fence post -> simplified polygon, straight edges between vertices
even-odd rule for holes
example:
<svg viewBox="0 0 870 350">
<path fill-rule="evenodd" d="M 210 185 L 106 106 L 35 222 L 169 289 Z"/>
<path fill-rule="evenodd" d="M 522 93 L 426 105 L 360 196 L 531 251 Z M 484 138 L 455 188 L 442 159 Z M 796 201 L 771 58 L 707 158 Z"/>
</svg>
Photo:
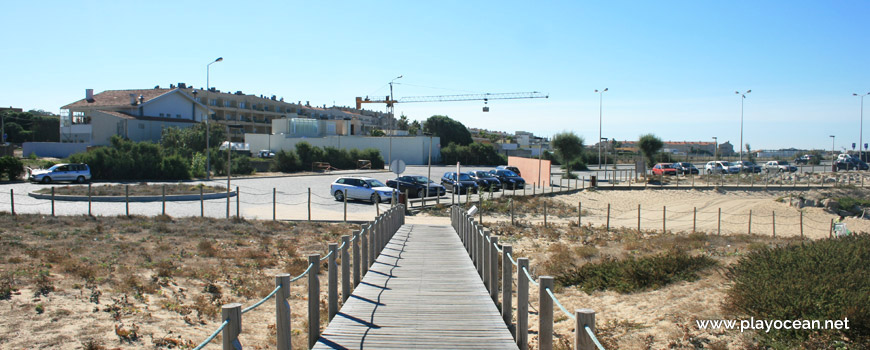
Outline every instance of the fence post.
<svg viewBox="0 0 870 350">
<path fill-rule="evenodd" d="M 15 214 L 14 195 L 14 189 L 10 189 L 10 198 L 11 208 L 11 212 L 13 216 L 17 214 Z"/>
<path fill-rule="evenodd" d="M 360 258 L 360 248 L 359 244 L 360 240 L 360 231 L 356 230 L 352 233 L 353 237 L 352 247 L 353 271 L 353 285 L 355 289 L 359 284 L 361 279 Z"/>
<path fill-rule="evenodd" d="M 582 202 L 580 201 L 578 201 L 578 227 L 582 227 Z"/>
<path fill-rule="evenodd" d="M 308 191 L 308 198 L 307 205 L 308 217 L 308 221 L 311 221 L 311 189 L 309 186 Z"/>
<path fill-rule="evenodd" d="M 487 254 L 485 252 L 486 239 L 489 233 L 489 231 L 483 228 L 483 226 L 478 223 L 477 229 L 478 243 L 477 247 L 478 255 L 478 264 L 477 268 L 481 279 L 487 287 L 488 291 L 487 277 L 489 275 L 485 273 L 485 266 L 487 258 Z"/>
<path fill-rule="evenodd" d="M 55 189 L 53 186 L 51 189 L 51 216 L 54 217 L 55 215 Z"/>
<path fill-rule="evenodd" d="M 832 218 L 831 220 L 829 234 L 829 238 L 832 238 L 832 235 L 834 223 L 834 219 Z"/>
<path fill-rule="evenodd" d="M 88 183 L 88 216 L 92 216 L 92 202 L 91 183 Z M 14 209 L 12 213 L 14 216 Z"/>
<path fill-rule="evenodd" d="M 663 206 L 663 233 L 666 233 L 666 206 Z"/>
<path fill-rule="evenodd" d="M 696 226 L 697 208 L 695 207 L 693 207 L 693 228 L 692 233 L 696 233 Z"/>
<path fill-rule="evenodd" d="M 545 200 L 544 205 L 544 226 L 546 229 L 547 225 L 547 203 Z"/>
<path fill-rule="evenodd" d="M 368 232 L 369 236 L 369 261 L 367 266 L 371 267 L 374 263 L 377 256 L 377 252 L 376 248 L 378 231 L 377 220 L 378 220 L 376 217 L 375 221 L 369 221 L 369 228 Z"/>
<path fill-rule="evenodd" d="M 320 334 L 320 285 L 319 281 L 320 259 L 320 254 L 311 254 L 308 259 L 309 264 L 313 264 L 309 272 L 308 285 L 308 344 L 309 348 L 313 348 L 319 338 Z"/>
<path fill-rule="evenodd" d="M 480 191 L 478 191 L 478 206 L 479 220 L 482 226 L 483 222 L 483 216 L 482 197 L 483 197 Z"/>
<path fill-rule="evenodd" d="M 538 349 L 543 350 L 552 350 L 553 346 L 553 314 L 554 308 L 553 301 L 547 292 L 548 289 L 552 291 L 554 283 L 552 276 L 541 276 L 539 280 L 539 344 Z"/>
<path fill-rule="evenodd" d="M 290 274 L 285 273 L 276 275 L 276 285 L 281 287 L 275 296 L 276 310 L 277 350 L 290 350 L 291 346 L 291 322 L 290 318 L 291 314 L 290 306 L 287 300 L 290 296 Z"/>
<path fill-rule="evenodd" d="M 751 235 L 751 223 L 752 215 L 752 211 L 750 208 L 749 212 L 748 227 L 748 234 Z"/>
<path fill-rule="evenodd" d="M 204 200 L 203 191 L 203 187 L 201 184 L 199 187 L 200 193 L 200 199 L 201 213 L 201 217 L 204 217 Z"/>
<path fill-rule="evenodd" d="M 517 258 L 518 265 L 517 268 L 517 318 L 516 341 L 520 350 L 528 350 L 528 304 L 529 300 L 528 296 L 529 292 L 529 282 L 523 270 L 528 267 L 529 262 L 528 258 Z"/>
<path fill-rule="evenodd" d="M 329 243 L 328 248 L 329 253 L 328 264 L 328 279 L 327 283 L 328 293 L 328 321 L 331 321 L 338 312 L 338 275 L 336 257 L 338 253 L 337 251 L 338 243 Z"/>
<path fill-rule="evenodd" d="M 804 237 L 804 233 L 803 218 L 803 212 L 801 209 L 800 214 L 800 229 L 801 239 L 805 238 Z"/>
<path fill-rule="evenodd" d="M 494 303 L 498 306 L 499 276 L 498 278 L 498 252 L 497 248 L 498 242 L 498 237 L 490 236 L 491 244 L 489 248 L 489 253 L 490 255 L 488 260 L 489 264 L 489 270 L 490 278 L 489 276 L 490 286 L 490 295 L 492 298 Z"/>
<path fill-rule="evenodd" d="M 721 235 L 721 208 L 722 207 L 718 208 L 718 212 L 717 227 L 717 235 Z"/>
<path fill-rule="evenodd" d="M 222 332 L 222 346 L 223 350 L 229 350 L 240 349 L 242 348 L 238 338 L 242 328 L 241 325 L 241 304 L 237 303 L 232 303 L 230 304 L 226 304 L 222 306 L 222 319 L 229 321 L 227 325 Z"/>
<path fill-rule="evenodd" d="M 166 184 L 162 185 L 162 215 L 165 216 L 166 214 L 166 190 Z"/>
<path fill-rule="evenodd" d="M 349 249 L 350 241 L 350 235 L 343 235 L 341 237 L 343 248 L 341 251 L 341 270 L 342 276 L 341 280 L 342 290 L 342 305 L 348 299 L 351 292 L 351 283 L 350 268 L 351 262 Z"/>
<path fill-rule="evenodd" d="M 344 217 L 343 221 L 346 222 L 347 222 L 347 189 L 344 189 L 343 197 L 344 201 Z M 381 201 L 379 200 L 375 203 L 376 207 L 378 205 L 377 203 Z M 379 197 L 377 198 L 380 199 L 378 194 L 375 195 Z"/>
<path fill-rule="evenodd" d="M 273 221 L 276 221 L 276 188 L 273 187 Z"/>
<path fill-rule="evenodd" d="M 575 309 L 575 318 L 576 320 L 575 329 L 574 350 L 595 350 L 596 346 L 591 338 L 584 328 L 588 326 L 594 335 L 596 330 L 595 323 L 595 312 L 590 309 Z"/>
<path fill-rule="evenodd" d="M 638 204 L 638 208 L 637 223 L 637 228 L 639 234 L 641 231 L 641 204 Z"/>
<path fill-rule="evenodd" d="M 129 185 L 125 185 L 125 200 L 126 216 L 130 217 L 129 206 Z"/>
<path fill-rule="evenodd" d="M 607 207 L 606 226 L 606 232 L 609 232 L 610 222 L 610 213 L 611 205 L 609 202 Z"/>
<path fill-rule="evenodd" d="M 240 217 L 240 193 L 239 186 L 237 186 L 236 191 L 236 219 L 239 219 Z"/>
<path fill-rule="evenodd" d="M 515 225 L 514 212 L 514 207 L 513 198 L 511 198 L 509 199 L 510 207 L 511 225 Z"/>
<path fill-rule="evenodd" d="M 361 225 L 360 240 L 361 260 L 360 273 L 361 279 L 367 273 L 369 264 L 369 245 L 370 227 L 367 228 L 365 225 Z"/>
<path fill-rule="evenodd" d="M 502 245 L 502 315 L 505 323 L 514 337 L 515 337 L 515 330 L 512 326 L 512 318 L 513 320 L 512 311 L 512 284 L 513 280 L 512 273 L 514 268 L 509 256 L 512 252 L 512 245 Z"/>
</svg>

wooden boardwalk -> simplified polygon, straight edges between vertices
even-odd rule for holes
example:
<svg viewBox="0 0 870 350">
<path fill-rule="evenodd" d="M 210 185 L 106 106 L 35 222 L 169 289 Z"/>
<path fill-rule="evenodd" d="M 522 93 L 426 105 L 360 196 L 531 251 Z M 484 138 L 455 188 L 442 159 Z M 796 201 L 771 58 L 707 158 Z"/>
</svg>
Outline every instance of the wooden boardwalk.
<svg viewBox="0 0 870 350">
<path fill-rule="evenodd" d="M 488 294 L 474 266 L 458 236 L 451 226 L 403 225 L 391 240 L 355 290 L 322 334 L 314 349 L 518 349 L 496 306 Z"/>
</svg>

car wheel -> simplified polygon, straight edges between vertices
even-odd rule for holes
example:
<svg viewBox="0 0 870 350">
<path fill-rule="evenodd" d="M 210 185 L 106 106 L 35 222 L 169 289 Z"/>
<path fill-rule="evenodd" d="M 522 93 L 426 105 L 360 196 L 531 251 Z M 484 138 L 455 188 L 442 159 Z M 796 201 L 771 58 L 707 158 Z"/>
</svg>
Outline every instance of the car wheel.
<svg viewBox="0 0 870 350">
<path fill-rule="evenodd" d="M 343 191 L 336 191 L 334 194 L 336 201 L 344 201 L 344 195 Z"/>
<path fill-rule="evenodd" d="M 51 178 L 47 176 L 45 176 L 41 181 L 41 183 L 46 184 L 51 183 Z"/>
<path fill-rule="evenodd" d="M 419 189 L 417 192 L 417 197 L 420 198 L 424 198 L 425 194 L 425 190 L 423 189 Z"/>
<path fill-rule="evenodd" d="M 81 184 L 83 184 L 85 182 L 85 178 L 82 176 L 78 176 L 76 180 L 76 183 Z"/>
<path fill-rule="evenodd" d="M 370 198 L 370 199 L 372 203 L 377 204 L 380 202 L 380 198 L 378 194 L 374 192 Z"/>
</svg>

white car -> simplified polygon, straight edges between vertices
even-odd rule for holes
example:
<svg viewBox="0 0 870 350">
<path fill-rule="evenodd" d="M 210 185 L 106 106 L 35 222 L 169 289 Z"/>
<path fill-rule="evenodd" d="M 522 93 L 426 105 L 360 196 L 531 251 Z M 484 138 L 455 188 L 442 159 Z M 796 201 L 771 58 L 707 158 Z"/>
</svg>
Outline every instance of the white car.
<svg viewBox="0 0 870 350">
<path fill-rule="evenodd" d="M 262 158 L 271 158 L 275 156 L 275 153 L 270 151 L 271 150 L 260 150 L 258 154 L 259 157 Z"/>
<path fill-rule="evenodd" d="M 350 176 L 336 179 L 330 186 L 330 194 L 338 201 L 345 201 L 345 192 L 348 200 L 353 199 L 357 199 L 368 200 L 374 203 L 385 202 L 390 202 L 394 195 L 399 196 L 395 189 L 388 187 L 377 179 L 366 177 L 354 177 Z"/>
<path fill-rule="evenodd" d="M 709 161 L 705 166 L 705 170 L 706 174 L 735 174 L 740 172 L 740 168 L 726 161 Z"/>
<path fill-rule="evenodd" d="M 796 166 L 791 165 L 786 161 L 779 161 L 775 160 L 773 161 L 769 161 L 764 165 L 764 169 L 766 173 L 775 172 L 795 172 L 798 170 Z"/>
</svg>

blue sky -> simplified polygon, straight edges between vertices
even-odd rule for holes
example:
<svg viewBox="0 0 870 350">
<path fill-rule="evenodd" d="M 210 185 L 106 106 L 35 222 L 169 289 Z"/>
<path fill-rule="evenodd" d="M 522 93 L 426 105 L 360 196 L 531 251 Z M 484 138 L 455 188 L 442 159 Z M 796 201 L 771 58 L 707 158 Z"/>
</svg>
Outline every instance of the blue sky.
<svg viewBox="0 0 870 350">
<path fill-rule="evenodd" d="M 382 96 L 390 93 L 386 84 L 396 76 L 395 96 L 406 96 L 537 91 L 549 94 L 550 99 L 490 101 L 491 112 L 481 112 L 482 102 L 397 104 L 396 111 L 419 121 L 435 114 L 447 115 L 469 126 L 508 131 L 523 130 L 546 136 L 568 129 L 581 135 L 591 144 L 598 138 L 599 100 L 593 89 L 609 88 L 603 99 L 603 136 L 620 140 L 636 139 L 640 134 L 653 133 L 666 140 L 712 141 L 712 137 L 739 144 L 740 100 L 733 91 L 753 89 L 745 102 L 744 141 L 756 149 L 789 147 L 830 149 L 832 133 L 839 149 L 859 140 L 860 100 L 850 94 L 870 92 L 870 24 L 870 1 L 674 1 L 654 2 L 404 1 L 209 2 L 129 1 L 17 1 L 4 4 L 0 17 L 2 39 L 0 105 L 53 111 L 83 97 L 86 87 L 97 90 L 144 88 L 180 82 L 205 87 L 206 65 L 220 55 L 225 61 L 211 65 L 211 85 L 219 89 L 277 96 L 318 105 L 352 105 L 356 96 Z"/>
</svg>

